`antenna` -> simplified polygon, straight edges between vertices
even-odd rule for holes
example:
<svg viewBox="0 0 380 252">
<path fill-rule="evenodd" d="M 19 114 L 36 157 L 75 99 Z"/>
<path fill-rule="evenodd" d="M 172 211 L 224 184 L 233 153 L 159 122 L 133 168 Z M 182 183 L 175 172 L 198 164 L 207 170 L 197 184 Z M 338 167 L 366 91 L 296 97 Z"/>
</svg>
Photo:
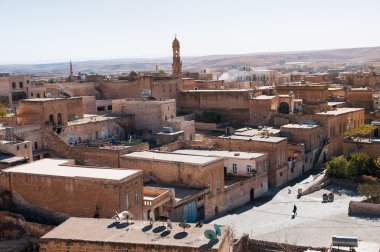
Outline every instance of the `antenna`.
<svg viewBox="0 0 380 252">
<path fill-rule="evenodd" d="M 206 230 L 204 233 L 204 235 L 207 239 L 212 240 L 216 239 L 217 235 L 213 230 Z"/>
<path fill-rule="evenodd" d="M 167 221 L 168 228 L 169 227 L 171 229 L 173 229 L 173 226 L 171 221 L 170 220 L 169 218 Z"/>
</svg>

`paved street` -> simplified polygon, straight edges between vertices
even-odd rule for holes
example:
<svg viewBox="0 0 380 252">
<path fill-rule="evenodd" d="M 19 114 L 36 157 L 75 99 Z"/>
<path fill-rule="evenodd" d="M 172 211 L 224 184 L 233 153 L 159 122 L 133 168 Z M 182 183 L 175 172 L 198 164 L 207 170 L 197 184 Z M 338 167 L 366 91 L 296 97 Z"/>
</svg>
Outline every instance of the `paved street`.
<svg viewBox="0 0 380 252">
<path fill-rule="evenodd" d="M 297 199 L 297 189 L 310 180 L 310 178 L 292 186 L 286 187 L 280 191 L 271 199 L 258 199 L 255 203 L 241 207 L 214 221 L 211 223 L 226 224 L 231 226 L 238 236 L 244 233 L 249 234 L 252 238 L 264 240 L 309 246 L 322 246 L 329 247 L 331 243 L 331 235 L 357 236 L 361 240 L 373 243 L 378 243 L 380 235 L 380 219 L 348 216 L 348 205 L 350 201 L 357 201 L 362 198 L 358 196 L 352 191 L 343 189 L 336 186 L 330 186 L 324 189 Z M 331 192 L 335 193 L 335 202 L 322 203 L 322 194 Z M 298 209 L 297 214 L 294 219 L 292 211 L 295 203 Z M 291 194 L 287 193 L 290 188 Z"/>
</svg>

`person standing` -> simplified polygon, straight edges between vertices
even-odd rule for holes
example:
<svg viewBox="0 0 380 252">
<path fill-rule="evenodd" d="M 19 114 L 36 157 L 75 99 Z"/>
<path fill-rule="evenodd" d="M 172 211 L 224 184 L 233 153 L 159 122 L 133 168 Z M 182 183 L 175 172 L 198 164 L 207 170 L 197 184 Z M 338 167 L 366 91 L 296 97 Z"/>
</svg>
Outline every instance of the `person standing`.
<svg viewBox="0 0 380 252">
<path fill-rule="evenodd" d="M 297 214 L 297 207 L 294 203 L 293 212 L 294 216 L 298 215 Z"/>
</svg>

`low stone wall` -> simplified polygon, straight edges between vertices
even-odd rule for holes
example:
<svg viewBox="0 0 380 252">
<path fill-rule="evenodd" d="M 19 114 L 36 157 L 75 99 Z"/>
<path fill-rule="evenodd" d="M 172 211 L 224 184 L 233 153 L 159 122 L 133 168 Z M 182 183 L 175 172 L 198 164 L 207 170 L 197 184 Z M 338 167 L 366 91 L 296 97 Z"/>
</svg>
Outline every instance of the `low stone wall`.
<svg viewBox="0 0 380 252">
<path fill-rule="evenodd" d="M 248 235 L 247 234 L 242 236 L 240 240 L 236 242 L 235 243 L 233 247 L 234 251 L 241 252 L 272 252 L 276 251 L 281 252 L 279 251 L 303 252 L 308 250 L 309 249 L 313 249 L 313 251 L 321 251 L 326 252 L 329 250 L 326 248 L 314 248 L 302 246 L 293 245 L 281 243 L 265 241 L 261 240 L 250 239 Z"/>
<path fill-rule="evenodd" d="M 226 130 L 224 128 L 225 124 L 223 123 L 209 123 L 199 122 L 195 122 L 195 128 L 198 130 L 205 130 L 218 131 L 222 131 Z"/>
<path fill-rule="evenodd" d="M 367 203 L 363 202 L 356 202 L 352 201 L 349 203 L 349 207 L 348 211 L 349 215 L 367 215 L 380 216 L 380 204 Z"/>
<path fill-rule="evenodd" d="M 330 176 L 329 181 L 330 183 L 335 184 L 339 186 L 351 189 L 357 190 L 358 186 L 358 183 L 352 180 L 343 179 L 339 179 L 331 177 Z"/>
</svg>

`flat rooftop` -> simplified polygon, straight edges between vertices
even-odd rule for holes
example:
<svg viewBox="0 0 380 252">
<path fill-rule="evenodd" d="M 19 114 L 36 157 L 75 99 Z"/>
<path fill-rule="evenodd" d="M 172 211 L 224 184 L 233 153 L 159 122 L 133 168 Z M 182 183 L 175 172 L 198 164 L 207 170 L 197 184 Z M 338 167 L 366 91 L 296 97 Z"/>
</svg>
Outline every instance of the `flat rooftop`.
<svg viewBox="0 0 380 252">
<path fill-rule="evenodd" d="M 162 161 L 179 162 L 194 164 L 198 164 L 203 165 L 215 162 L 221 160 L 221 158 L 204 156 L 194 155 L 190 155 L 171 153 L 158 152 L 148 151 L 144 151 L 140 152 L 135 152 L 128 154 L 123 155 L 122 157 L 131 158 L 149 159 L 153 159 Z"/>
<path fill-rule="evenodd" d="M 175 103 L 175 99 L 156 100 L 152 100 L 136 99 L 118 99 L 116 100 L 112 100 L 113 103 L 118 103 L 135 104 L 160 104 Z"/>
<path fill-rule="evenodd" d="M 265 154 L 264 153 L 248 152 L 230 151 L 226 151 L 200 150 L 185 149 L 181 150 L 177 150 L 172 153 L 186 154 L 195 155 L 207 156 L 226 157 L 234 158 L 239 159 L 253 159 L 265 156 Z"/>
<path fill-rule="evenodd" d="M 270 136 L 266 137 L 258 136 L 249 136 L 233 135 L 229 136 L 223 135 L 225 136 L 219 136 L 219 138 L 229 139 L 233 140 L 237 140 L 254 141 L 261 142 L 276 143 L 287 140 L 287 138 L 281 137 Z"/>
<path fill-rule="evenodd" d="M 123 180 L 127 178 L 131 178 L 143 172 L 141 170 L 125 169 L 117 169 L 97 168 L 93 168 L 78 166 L 69 165 L 70 160 L 66 159 L 54 159 L 46 158 L 37 161 L 14 167 L 2 170 L 3 172 L 18 173 L 32 174 L 39 175 L 55 176 L 66 177 L 78 177 L 98 179 L 115 180 Z"/>
<path fill-rule="evenodd" d="M 86 241 L 91 242 L 120 243 L 134 245 L 162 246 L 198 248 L 218 249 L 222 245 L 227 233 L 227 226 L 221 226 L 222 236 L 218 238 L 218 242 L 210 243 L 210 240 L 204 236 L 204 232 L 208 229 L 214 230 L 214 226 L 210 224 L 203 224 L 202 228 L 195 227 L 195 224 L 189 224 L 192 226 L 186 229 L 186 233 L 183 233 L 183 229 L 175 222 L 173 222 L 173 230 L 167 229 L 166 225 L 160 231 L 156 231 L 158 227 L 162 225 L 162 222 L 155 222 L 153 226 L 149 226 L 149 221 L 145 221 L 131 220 L 128 225 L 125 221 L 120 222 L 110 219 L 80 218 L 72 217 L 39 239 L 43 242 L 50 239 L 55 240 Z"/>
<path fill-rule="evenodd" d="M 364 112 L 364 108 L 338 108 L 335 110 L 331 110 L 326 112 L 316 113 L 318 115 L 339 115 L 348 113 L 355 112 L 363 110 Z"/>
<path fill-rule="evenodd" d="M 260 100 L 270 100 L 276 97 L 276 96 L 265 95 L 261 95 L 253 98 L 251 99 Z"/>
<path fill-rule="evenodd" d="M 343 105 L 347 103 L 345 102 L 328 102 L 328 104 L 327 102 L 328 106 L 334 106 Z"/>
<path fill-rule="evenodd" d="M 84 114 L 82 118 L 67 122 L 69 126 L 74 125 L 85 124 L 93 122 L 98 122 L 110 120 L 113 120 L 117 118 L 119 118 L 115 116 L 101 115 Z"/>
<path fill-rule="evenodd" d="M 286 125 L 281 126 L 281 128 L 296 129 L 314 129 L 320 126 L 316 125 L 312 125 L 298 124 L 288 124 Z"/>
<path fill-rule="evenodd" d="M 219 92 L 223 93 L 224 92 L 241 92 L 256 91 L 253 89 L 217 89 L 213 90 L 209 89 L 199 89 L 197 90 L 190 90 L 182 91 L 180 92 L 187 93 L 185 92 L 196 93 L 200 93 L 204 92 L 204 93 L 208 92 L 212 93 Z"/>
<path fill-rule="evenodd" d="M 160 189 L 164 189 L 168 190 L 173 189 L 174 191 L 174 196 L 176 201 L 180 201 L 188 197 L 190 197 L 198 195 L 204 191 L 206 191 L 204 189 L 200 189 L 192 188 L 187 187 L 161 183 L 151 181 L 149 182 L 144 184 L 144 187 L 152 187 Z"/>
<path fill-rule="evenodd" d="M 48 98 L 36 98 L 24 99 L 20 101 L 23 102 L 45 102 L 50 101 L 61 100 L 78 99 L 82 99 L 79 97 L 70 97 L 66 98 L 56 97 L 52 97 Z"/>
<path fill-rule="evenodd" d="M 241 128 L 236 130 L 234 135 L 247 136 L 251 136 L 260 135 L 264 132 L 268 132 L 270 135 L 274 135 L 279 134 L 280 130 L 272 127 L 265 127 L 261 129 L 247 128 Z"/>
</svg>

